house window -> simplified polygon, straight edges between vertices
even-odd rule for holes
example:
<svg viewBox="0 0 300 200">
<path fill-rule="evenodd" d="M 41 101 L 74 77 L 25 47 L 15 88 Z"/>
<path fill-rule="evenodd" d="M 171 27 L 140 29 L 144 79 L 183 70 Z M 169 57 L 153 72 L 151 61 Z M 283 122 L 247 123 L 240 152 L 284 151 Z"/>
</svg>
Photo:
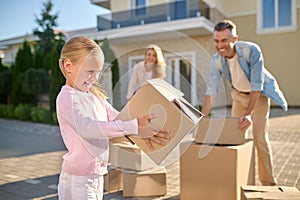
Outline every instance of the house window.
<svg viewBox="0 0 300 200">
<path fill-rule="evenodd" d="M 135 0 L 136 16 L 145 15 L 146 13 L 146 0 Z"/>
<path fill-rule="evenodd" d="M 258 0 L 258 16 L 257 14 L 258 20 L 258 28 L 257 32 L 260 33 L 270 33 L 274 32 L 274 33 L 286 31 L 291 31 L 296 30 L 296 7 L 295 0 Z"/>
</svg>

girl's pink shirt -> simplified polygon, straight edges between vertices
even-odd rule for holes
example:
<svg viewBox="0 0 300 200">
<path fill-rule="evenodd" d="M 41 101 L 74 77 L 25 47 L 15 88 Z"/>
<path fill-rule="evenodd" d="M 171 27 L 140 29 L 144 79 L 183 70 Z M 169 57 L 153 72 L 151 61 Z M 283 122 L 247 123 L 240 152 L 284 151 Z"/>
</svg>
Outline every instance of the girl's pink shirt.
<svg viewBox="0 0 300 200">
<path fill-rule="evenodd" d="M 131 134 L 138 135 L 138 126 L 137 119 L 126 121 L 114 120 L 118 112 L 104 99 L 91 93 L 79 91 L 67 85 L 64 85 L 57 97 L 56 103 L 57 109 L 57 115 L 60 129 L 63 140 L 68 151 L 63 157 L 62 170 L 66 173 L 74 175 L 81 176 L 96 174 L 102 175 L 107 173 L 107 166 L 109 155 L 109 138 L 118 137 Z"/>
</svg>

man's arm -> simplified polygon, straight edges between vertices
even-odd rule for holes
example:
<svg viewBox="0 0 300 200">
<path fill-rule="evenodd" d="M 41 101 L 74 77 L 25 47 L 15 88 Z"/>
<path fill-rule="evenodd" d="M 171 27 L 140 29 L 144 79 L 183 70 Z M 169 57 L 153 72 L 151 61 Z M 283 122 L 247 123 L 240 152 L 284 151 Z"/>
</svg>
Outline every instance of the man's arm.
<svg viewBox="0 0 300 200">
<path fill-rule="evenodd" d="M 204 114 L 204 116 L 207 116 L 210 112 L 213 106 L 214 102 L 216 98 L 216 96 L 208 95 L 206 96 L 205 96 L 203 105 L 201 111 L 202 114 Z"/>
</svg>

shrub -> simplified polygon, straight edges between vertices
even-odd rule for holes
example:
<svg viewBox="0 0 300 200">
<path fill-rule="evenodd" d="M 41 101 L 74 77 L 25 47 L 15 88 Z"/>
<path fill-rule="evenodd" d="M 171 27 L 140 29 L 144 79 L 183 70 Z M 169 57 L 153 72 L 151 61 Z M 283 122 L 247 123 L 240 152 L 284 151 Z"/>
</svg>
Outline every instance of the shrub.
<svg viewBox="0 0 300 200">
<path fill-rule="evenodd" d="M 46 123 L 50 124 L 52 121 L 52 116 L 50 110 L 46 108 L 41 108 L 43 107 L 39 108 L 37 112 L 38 114 L 38 116 L 39 122 Z"/>
<path fill-rule="evenodd" d="M 24 104 L 20 104 L 14 109 L 14 113 L 13 113 L 15 118 L 25 121 L 30 121 L 31 119 L 31 106 Z"/>
<path fill-rule="evenodd" d="M 37 107 L 32 107 L 30 115 L 31 115 L 31 118 L 33 122 L 39 122 L 40 120 L 39 119 L 38 112 L 39 108 Z"/>
<path fill-rule="evenodd" d="M 14 116 L 13 112 L 14 110 L 13 106 L 12 105 L 0 104 L 0 117 L 7 118 L 13 118 Z"/>
</svg>

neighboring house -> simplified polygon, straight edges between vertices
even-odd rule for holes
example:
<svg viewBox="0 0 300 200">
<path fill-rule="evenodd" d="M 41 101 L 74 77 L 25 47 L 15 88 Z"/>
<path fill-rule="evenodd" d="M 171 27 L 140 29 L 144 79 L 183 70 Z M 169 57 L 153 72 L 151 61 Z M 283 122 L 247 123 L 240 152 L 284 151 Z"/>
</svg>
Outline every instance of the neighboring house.
<svg viewBox="0 0 300 200">
<path fill-rule="evenodd" d="M 210 58 L 215 52 L 212 36 L 214 24 L 221 19 L 229 19 L 235 22 L 238 27 L 239 39 L 257 42 L 262 48 L 264 55 L 265 66 L 277 79 L 285 95 L 290 106 L 300 106 L 300 98 L 299 91 L 296 87 L 300 82 L 298 76 L 300 72 L 300 61 L 297 57 L 300 52 L 300 35 L 299 31 L 300 11 L 300 0 L 202 0 L 121 0 L 89 0 L 94 4 L 109 9 L 112 13 L 97 16 L 97 28 L 87 29 L 67 32 L 67 36 L 84 35 L 94 39 L 101 40 L 108 38 L 119 62 L 120 72 L 120 81 L 122 104 L 126 103 L 125 97 L 133 66 L 136 62 L 143 60 L 145 47 L 152 43 L 159 45 L 163 50 L 168 66 L 166 80 L 184 92 L 186 97 L 193 105 L 202 104 L 204 94 L 209 76 L 209 68 Z M 230 89 L 226 83 L 216 104 L 220 105 L 231 105 L 231 99 L 228 93 Z M 1 50 L 4 42 L 0 41 Z"/>
<path fill-rule="evenodd" d="M 33 35 L 27 34 L 27 35 L 11 38 L 10 38 L 3 40 L 0 41 L 0 53 L 2 60 L 2 62 L 11 66 L 15 60 L 17 52 L 22 45 L 24 41 L 25 40 L 26 40 L 30 43 L 35 41 L 37 39 L 32 36 Z"/>
</svg>

